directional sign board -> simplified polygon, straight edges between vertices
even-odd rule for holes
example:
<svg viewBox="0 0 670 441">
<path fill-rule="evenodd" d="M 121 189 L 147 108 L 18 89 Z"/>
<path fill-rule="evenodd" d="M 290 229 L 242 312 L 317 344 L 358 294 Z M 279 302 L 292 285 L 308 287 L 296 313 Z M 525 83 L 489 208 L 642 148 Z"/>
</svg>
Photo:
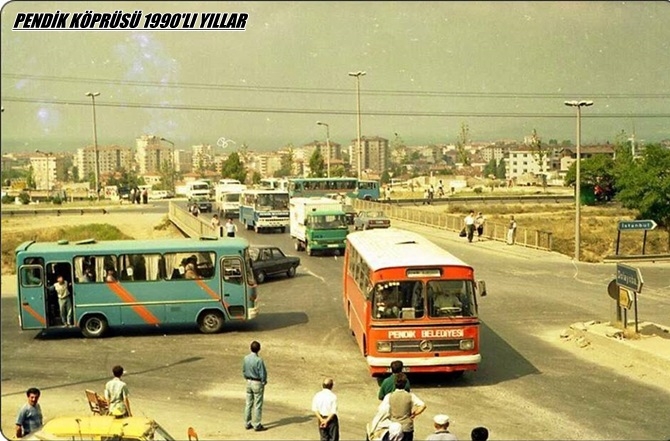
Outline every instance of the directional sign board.
<svg viewBox="0 0 670 441">
<path fill-rule="evenodd" d="M 628 289 L 635 292 L 641 292 L 643 281 L 641 273 L 639 269 L 635 268 L 622 264 L 618 263 L 616 271 L 616 283 L 620 286 Z"/>
<path fill-rule="evenodd" d="M 619 293 L 619 304 L 622 308 L 626 309 L 630 309 L 633 303 L 634 298 L 633 297 L 635 294 L 627 289 L 623 288 L 620 288 Z"/>
<path fill-rule="evenodd" d="M 634 220 L 630 221 L 618 221 L 618 230 L 622 231 L 645 230 L 652 230 L 657 227 L 657 223 L 653 220 Z"/>
</svg>

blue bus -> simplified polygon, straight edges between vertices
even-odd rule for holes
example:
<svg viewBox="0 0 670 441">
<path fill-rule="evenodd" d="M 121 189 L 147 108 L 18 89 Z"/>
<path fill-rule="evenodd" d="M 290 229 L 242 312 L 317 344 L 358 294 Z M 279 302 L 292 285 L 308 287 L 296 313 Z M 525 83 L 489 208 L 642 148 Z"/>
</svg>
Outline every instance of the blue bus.
<svg viewBox="0 0 670 441">
<path fill-rule="evenodd" d="M 259 233 L 263 231 L 274 229 L 280 229 L 283 234 L 289 225 L 289 193 L 285 191 L 266 189 L 247 189 L 242 192 L 240 196 L 239 211 L 239 221 L 248 229 L 252 229 Z"/>
<path fill-rule="evenodd" d="M 97 241 L 92 239 L 69 243 L 65 240 L 54 243 L 28 241 L 18 246 L 15 251 L 18 281 L 18 306 L 21 329 L 45 329 L 67 326 L 61 321 L 57 296 L 52 288 L 60 275 L 68 283 L 72 301 L 74 323 L 86 338 L 102 337 L 109 328 L 144 325 L 153 326 L 184 324 L 196 324 L 203 333 L 218 333 L 227 321 L 245 321 L 254 319 L 258 314 L 256 286 L 249 257 L 249 243 L 241 238 L 221 240 L 214 238 L 188 239 Z"/>
<path fill-rule="evenodd" d="M 344 196 L 366 200 L 378 200 L 380 197 L 380 186 L 378 181 L 370 180 L 361 180 L 351 177 L 336 177 L 334 178 L 290 178 L 288 191 L 291 198 L 296 197 L 310 197 L 319 196 L 323 197 L 333 194 L 343 194 Z"/>
</svg>

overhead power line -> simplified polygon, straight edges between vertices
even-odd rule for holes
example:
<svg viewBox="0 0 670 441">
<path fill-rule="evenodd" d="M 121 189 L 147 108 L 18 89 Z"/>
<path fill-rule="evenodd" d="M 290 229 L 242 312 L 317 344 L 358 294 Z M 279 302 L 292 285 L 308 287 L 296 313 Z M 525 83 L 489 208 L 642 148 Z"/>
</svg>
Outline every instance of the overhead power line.
<svg viewBox="0 0 670 441">
<path fill-rule="evenodd" d="M 324 109 L 305 109 L 242 107 L 197 105 L 168 105 L 147 103 L 115 102 L 96 101 L 96 107 L 131 108 L 162 110 L 204 111 L 213 112 L 271 113 L 278 114 L 304 114 L 327 115 L 356 115 L 356 110 Z M 459 112 L 407 111 L 366 110 L 361 112 L 362 115 L 371 116 L 425 117 L 462 117 L 477 118 L 481 117 L 492 118 L 566 118 L 575 119 L 571 113 L 542 113 L 520 112 Z M 54 99 L 40 99 L 13 97 L 2 97 L 3 101 L 22 103 L 32 103 L 74 106 L 90 106 L 90 101 L 78 101 Z M 582 118 L 670 118 L 670 113 L 596 113 L 590 112 Z"/>
<path fill-rule="evenodd" d="M 2 77 L 10 79 L 74 83 L 88 82 L 86 83 L 178 89 L 222 90 L 231 91 L 306 94 L 337 95 L 350 95 L 356 92 L 350 89 L 293 87 L 277 86 L 259 86 L 185 82 L 165 83 L 158 81 L 147 81 L 107 79 L 84 77 L 37 75 L 25 74 L 3 73 Z M 610 93 L 536 92 L 467 92 L 445 91 L 389 90 L 366 89 L 361 91 L 361 95 L 376 96 L 442 97 L 481 98 L 501 98 L 508 99 L 512 98 L 533 99 L 544 98 L 571 99 L 577 96 L 587 96 L 591 98 L 624 99 L 665 99 L 670 98 L 670 93 Z"/>
</svg>

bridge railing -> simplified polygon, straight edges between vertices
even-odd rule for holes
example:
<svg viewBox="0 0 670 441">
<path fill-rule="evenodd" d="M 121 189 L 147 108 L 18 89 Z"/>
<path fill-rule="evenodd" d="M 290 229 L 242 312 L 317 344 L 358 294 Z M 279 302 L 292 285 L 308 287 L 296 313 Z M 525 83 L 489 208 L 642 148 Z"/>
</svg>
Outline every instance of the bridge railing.
<svg viewBox="0 0 670 441">
<path fill-rule="evenodd" d="M 192 214 L 184 207 L 177 202 L 170 201 L 168 208 L 168 217 L 171 222 L 185 234 L 190 237 L 214 236 L 221 237 L 223 236 L 223 227 L 219 226 L 218 231 L 214 230 L 211 225 L 209 219 L 204 218 L 199 216 L 197 217 Z"/>
<path fill-rule="evenodd" d="M 357 211 L 366 210 L 374 210 L 383 211 L 386 216 L 390 218 L 450 231 L 460 232 L 464 224 L 464 216 L 424 210 L 418 207 L 406 207 L 380 202 L 354 200 L 354 207 Z M 526 247 L 552 251 L 552 232 L 526 228 L 517 226 L 514 244 Z M 483 237 L 490 240 L 507 241 L 508 225 L 487 221 L 484 225 Z"/>
</svg>

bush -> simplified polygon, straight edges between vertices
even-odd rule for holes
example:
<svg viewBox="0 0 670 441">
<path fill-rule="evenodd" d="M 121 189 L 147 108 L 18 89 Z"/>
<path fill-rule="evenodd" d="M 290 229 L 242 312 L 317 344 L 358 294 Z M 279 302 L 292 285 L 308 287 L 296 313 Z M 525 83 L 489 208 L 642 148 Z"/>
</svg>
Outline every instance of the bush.
<svg viewBox="0 0 670 441">
<path fill-rule="evenodd" d="M 483 191 L 482 187 L 475 187 L 473 190 L 475 194 L 481 194 Z"/>
<path fill-rule="evenodd" d="M 26 192 L 21 192 L 19 195 L 19 199 L 22 204 L 25 205 L 29 204 L 30 200 L 30 195 Z"/>
<path fill-rule="evenodd" d="M 63 199 L 59 196 L 55 196 L 51 201 L 53 204 L 58 205 L 62 205 L 63 201 Z"/>
<path fill-rule="evenodd" d="M 15 198 L 14 197 L 9 195 L 4 195 L 6 196 L 3 196 L 0 202 L 3 204 L 10 204 L 14 203 Z"/>
</svg>

